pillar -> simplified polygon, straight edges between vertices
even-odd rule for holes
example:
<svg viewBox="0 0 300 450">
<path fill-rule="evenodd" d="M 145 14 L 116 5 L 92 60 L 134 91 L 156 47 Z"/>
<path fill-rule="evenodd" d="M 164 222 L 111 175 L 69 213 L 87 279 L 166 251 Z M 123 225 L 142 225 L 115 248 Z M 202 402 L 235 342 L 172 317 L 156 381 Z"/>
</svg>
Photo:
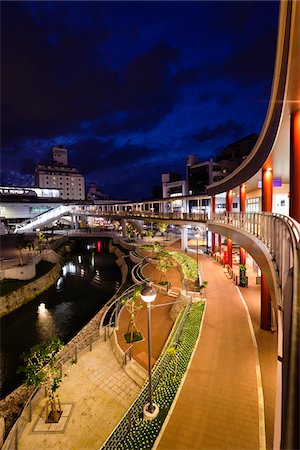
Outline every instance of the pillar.
<svg viewBox="0 0 300 450">
<path fill-rule="evenodd" d="M 180 227 L 181 231 L 181 250 L 184 251 L 188 248 L 188 230 L 186 225 L 183 225 Z"/>
<path fill-rule="evenodd" d="M 261 329 L 268 331 L 272 330 L 271 329 L 271 301 L 270 297 L 269 290 L 265 277 L 262 273 L 261 275 L 261 320 L 260 325 Z"/>
<path fill-rule="evenodd" d="M 242 265 L 246 265 L 246 252 L 244 248 L 242 247 L 240 247 L 239 252 L 239 264 Z"/>
<path fill-rule="evenodd" d="M 211 218 L 214 218 L 216 210 L 216 197 L 214 196 L 212 196 L 211 201 Z M 214 254 L 216 251 L 216 237 L 215 233 L 212 233 L 212 253 Z"/>
<path fill-rule="evenodd" d="M 229 267 L 233 268 L 232 267 L 232 241 L 233 240 L 229 239 L 227 241 L 228 258 L 228 263 Z"/>
<path fill-rule="evenodd" d="M 123 237 L 127 237 L 126 223 L 126 219 L 122 218 L 121 221 L 122 233 Z"/>
<path fill-rule="evenodd" d="M 272 168 L 270 167 L 266 167 L 268 168 L 263 168 L 262 173 L 262 211 L 265 212 L 272 212 L 272 205 L 273 187 L 272 182 L 273 184 Z"/>
<path fill-rule="evenodd" d="M 232 198 L 233 194 L 232 190 L 228 190 L 230 191 L 227 191 L 226 196 L 226 212 L 232 212 Z"/>
<path fill-rule="evenodd" d="M 240 213 L 245 213 L 246 211 L 246 184 L 244 184 L 240 186 L 239 191 L 239 205 Z M 239 251 L 239 264 L 242 265 L 246 265 L 246 252 L 244 248 L 240 246 Z M 243 215 L 244 214 L 240 215 L 243 216 Z"/>
<path fill-rule="evenodd" d="M 261 329 L 268 331 L 272 330 L 271 329 L 271 304 L 269 290 L 266 280 L 262 273 L 261 280 Z M 263 168 L 262 173 L 262 212 L 272 212 L 273 181 L 272 170 L 270 165 Z"/>
<path fill-rule="evenodd" d="M 228 190 L 226 194 L 226 211 L 227 213 L 231 213 L 232 211 L 232 197 L 233 195 L 232 190 Z M 232 241 L 231 239 L 227 239 L 227 244 L 228 260 L 228 264 L 231 268 L 232 266 Z"/>
<path fill-rule="evenodd" d="M 218 236 L 219 238 L 219 253 L 222 254 L 222 235 L 219 234 Z"/>
<path fill-rule="evenodd" d="M 300 110 L 292 113 L 291 120 L 291 129 L 290 152 L 290 184 L 289 207 L 289 215 L 300 223 Z"/>
</svg>

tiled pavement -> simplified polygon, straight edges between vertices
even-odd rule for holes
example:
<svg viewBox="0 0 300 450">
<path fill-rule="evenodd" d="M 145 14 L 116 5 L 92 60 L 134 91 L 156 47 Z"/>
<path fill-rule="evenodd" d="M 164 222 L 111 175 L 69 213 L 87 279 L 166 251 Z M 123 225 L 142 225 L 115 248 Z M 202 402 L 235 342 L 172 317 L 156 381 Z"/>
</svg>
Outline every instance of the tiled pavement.
<svg viewBox="0 0 300 450">
<path fill-rule="evenodd" d="M 22 436 L 19 450 L 40 450 L 50 448 L 57 450 L 64 449 L 99 449 L 101 445 L 121 418 L 139 391 L 139 387 L 127 376 L 113 355 L 109 342 L 98 342 L 93 350 L 82 356 L 72 368 L 59 389 L 59 394 L 62 404 L 73 404 L 73 409 L 68 420 L 67 426 L 55 432 L 39 432 L 33 431 L 45 404 L 43 401 L 34 413 L 32 422 L 28 424 Z"/>
</svg>

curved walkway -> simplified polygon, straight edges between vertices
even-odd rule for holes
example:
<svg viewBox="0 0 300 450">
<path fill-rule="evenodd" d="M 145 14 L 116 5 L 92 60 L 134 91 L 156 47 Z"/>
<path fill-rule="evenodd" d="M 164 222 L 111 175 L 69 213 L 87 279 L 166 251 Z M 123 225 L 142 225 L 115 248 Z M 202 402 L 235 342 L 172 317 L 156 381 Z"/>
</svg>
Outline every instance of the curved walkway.
<svg viewBox="0 0 300 450">
<path fill-rule="evenodd" d="M 204 256 L 200 257 L 208 287 L 206 291 L 207 305 L 201 336 L 181 391 L 172 413 L 160 440 L 156 446 L 158 450 L 169 449 L 190 449 L 264 449 L 264 443 L 259 441 L 259 419 L 258 396 L 256 372 L 257 351 L 253 344 L 245 308 L 235 285 L 224 276 L 223 269 L 217 262 Z"/>
<path fill-rule="evenodd" d="M 249 318 L 237 288 L 225 275 L 222 267 L 212 259 L 205 256 L 199 256 L 208 285 L 206 290 L 207 306 L 201 335 L 183 385 L 169 420 L 166 424 L 155 448 L 167 450 L 191 450 L 228 449 L 233 450 L 264 449 L 263 436 L 259 434 L 259 411 L 257 381 L 257 349 L 254 345 L 249 326 Z M 36 427 L 44 405 L 40 405 L 34 413 L 33 421 L 25 429 L 19 446 L 21 450 L 36 450 L 49 448 L 98 450 L 139 392 L 139 388 L 128 376 L 120 366 L 113 354 L 110 342 L 99 342 L 92 351 L 87 353 L 80 358 L 60 387 L 61 402 L 65 404 L 65 411 L 70 410 L 69 417 L 60 425 L 63 429 L 50 432 Z M 172 325 L 168 306 L 153 308 L 153 357 L 156 358 Z M 147 351 L 146 340 L 135 345 L 134 357 L 142 364 L 147 361 Z M 254 293 L 248 289 L 244 291 L 247 303 L 253 301 L 253 307 L 250 313 L 254 322 L 257 308 L 254 304 L 258 300 L 257 289 Z M 140 310 L 138 320 L 142 332 L 146 334 L 146 311 Z M 271 356 L 273 365 L 274 347 L 274 339 L 270 339 L 271 344 L 265 348 L 267 357 Z M 162 303 L 174 300 L 159 293 L 155 303 Z M 120 324 L 119 339 L 128 322 L 125 315 Z M 176 286 L 180 286 L 180 276 L 176 282 L 175 272 L 169 275 Z M 149 265 L 148 269 L 154 278 L 158 276 L 157 270 Z M 255 333 L 259 333 L 263 343 L 264 337 L 255 326 Z M 274 390 L 271 385 L 271 405 Z M 266 366 L 268 370 L 268 361 L 265 357 Z"/>
</svg>

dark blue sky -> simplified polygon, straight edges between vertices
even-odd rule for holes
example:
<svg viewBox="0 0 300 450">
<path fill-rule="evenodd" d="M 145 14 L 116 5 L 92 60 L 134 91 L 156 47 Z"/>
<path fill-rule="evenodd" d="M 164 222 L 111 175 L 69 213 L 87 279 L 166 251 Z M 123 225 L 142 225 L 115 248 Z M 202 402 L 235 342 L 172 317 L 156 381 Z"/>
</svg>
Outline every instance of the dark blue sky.
<svg viewBox="0 0 300 450">
<path fill-rule="evenodd" d="M 171 171 L 184 172 L 185 157 L 190 154 L 197 154 L 204 160 L 229 143 L 253 132 L 259 133 L 266 113 L 272 80 L 276 43 L 279 3 L 274 1 L 230 2 L 198 1 L 188 2 L 79 2 L 5 2 L 1 1 L 1 41 L 2 101 L 1 156 L 2 184 L 17 185 L 33 185 L 32 173 L 35 163 L 47 161 L 50 147 L 61 144 L 69 148 L 69 163 L 78 168 L 88 181 L 94 181 L 113 197 L 138 199 L 151 196 L 153 185 L 160 183 L 161 173 Z"/>
</svg>

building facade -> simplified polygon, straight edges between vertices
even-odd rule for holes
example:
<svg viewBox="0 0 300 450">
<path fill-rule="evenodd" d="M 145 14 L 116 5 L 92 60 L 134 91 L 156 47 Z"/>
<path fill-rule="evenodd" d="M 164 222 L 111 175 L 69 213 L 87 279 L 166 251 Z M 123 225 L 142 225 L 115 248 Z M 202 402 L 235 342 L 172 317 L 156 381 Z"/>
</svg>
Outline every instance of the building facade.
<svg viewBox="0 0 300 450">
<path fill-rule="evenodd" d="M 85 200 L 85 184 L 84 177 L 79 173 L 77 169 L 68 165 L 68 150 L 63 147 L 52 147 L 52 153 L 51 162 L 44 164 L 38 164 L 35 168 L 35 181 L 36 185 L 42 188 L 55 188 L 59 190 L 60 196 L 63 200 Z"/>
</svg>

